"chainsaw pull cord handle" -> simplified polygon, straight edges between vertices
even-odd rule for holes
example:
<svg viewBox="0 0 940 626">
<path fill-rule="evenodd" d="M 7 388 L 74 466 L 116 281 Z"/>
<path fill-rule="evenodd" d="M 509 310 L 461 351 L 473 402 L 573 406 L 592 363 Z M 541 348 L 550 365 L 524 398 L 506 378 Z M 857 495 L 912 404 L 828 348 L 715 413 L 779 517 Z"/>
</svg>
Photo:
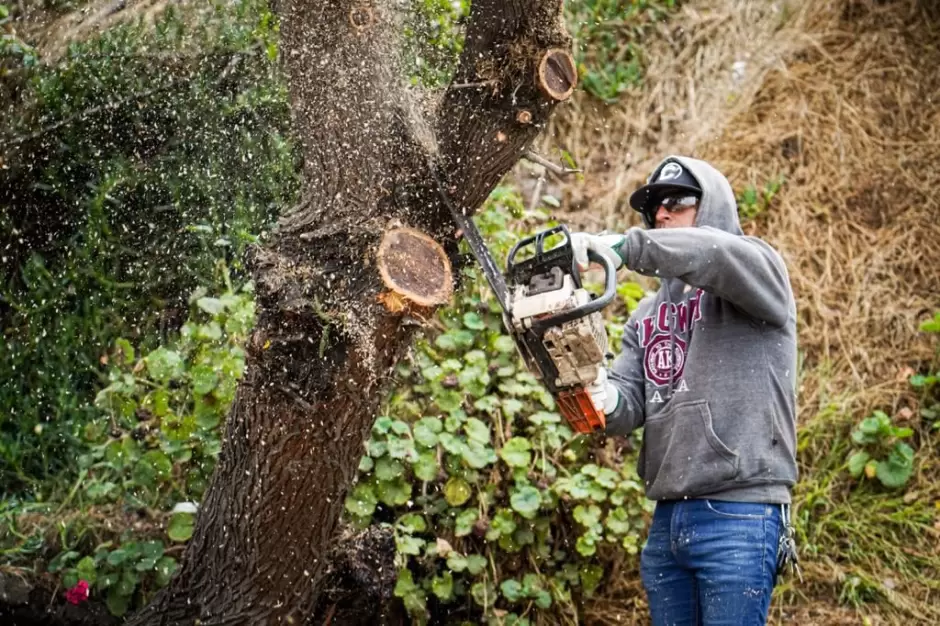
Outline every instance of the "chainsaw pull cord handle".
<svg viewBox="0 0 940 626">
<path fill-rule="evenodd" d="M 561 324 L 584 317 L 603 309 L 612 302 L 616 294 L 616 269 L 611 259 L 588 248 L 588 260 L 601 264 L 605 272 L 605 289 L 602 295 L 580 306 L 562 312 L 550 317 L 542 318 L 532 323 L 532 330 L 540 334 L 543 329 Z M 572 272 L 579 272 L 575 264 Z"/>
</svg>

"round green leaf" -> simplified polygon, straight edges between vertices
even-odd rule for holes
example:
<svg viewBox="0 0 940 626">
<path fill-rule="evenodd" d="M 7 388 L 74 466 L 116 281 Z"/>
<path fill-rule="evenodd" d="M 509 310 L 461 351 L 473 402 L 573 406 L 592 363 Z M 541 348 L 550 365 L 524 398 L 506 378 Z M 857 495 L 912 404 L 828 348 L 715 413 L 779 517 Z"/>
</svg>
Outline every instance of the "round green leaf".
<svg viewBox="0 0 940 626">
<path fill-rule="evenodd" d="M 398 461 L 388 457 L 382 457 L 375 462 L 375 476 L 380 480 L 386 481 L 396 479 L 404 474 L 404 466 Z"/>
<path fill-rule="evenodd" d="M 411 484 L 400 478 L 389 481 L 379 481 L 376 485 L 376 493 L 380 501 L 388 506 L 399 506 L 404 504 L 410 499 L 412 491 Z"/>
<path fill-rule="evenodd" d="M 416 442 L 421 445 L 430 448 L 438 445 L 438 434 L 443 431 L 443 425 L 440 419 L 435 417 L 424 417 L 416 422 L 413 429 L 413 435 Z"/>
<path fill-rule="evenodd" d="M 541 497 L 539 492 L 535 487 L 529 486 L 525 486 L 520 488 L 514 489 L 510 499 L 510 504 L 513 510 L 528 519 L 532 519 L 539 508 L 541 501 Z"/>
<path fill-rule="evenodd" d="M 472 493 L 471 487 L 464 479 L 457 477 L 451 477 L 445 485 L 444 492 L 446 501 L 452 506 L 461 506 L 471 497 Z"/>
<path fill-rule="evenodd" d="M 471 330 L 483 330 L 486 328 L 486 324 L 476 312 L 470 311 L 464 314 L 463 319 L 463 323 L 465 327 Z"/>
<path fill-rule="evenodd" d="M 469 439 L 484 444 L 488 444 L 490 441 L 490 430 L 488 425 L 476 418 L 469 418 L 464 426 L 464 427 Z"/>
<path fill-rule="evenodd" d="M 419 454 L 412 465 L 412 469 L 416 478 L 423 481 L 432 481 L 437 478 L 440 468 L 438 463 L 437 456 L 433 451 L 427 451 Z"/>
<path fill-rule="evenodd" d="M 501 458 L 511 467 L 528 467 L 531 461 L 531 445 L 528 439 L 521 437 L 511 437 L 502 448 L 499 453 Z"/>
<path fill-rule="evenodd" d="M 167 531 L 168 537 L 175 542 L 184 542 L 190 539 L 192 535 L 194 526 L 194 515 L 190 513 L 184 513 L 180 512 L 173 515 L 170 520 Z"/>
<path fill-rule="evenodd" d="M 455 519 L 455 535 L 458 537 L 467 536 L 473 531 L 473 527 L 478 517 L 478 511 L 474 509 L 469 509 L 461 512 Z"/>
<path fill-rule="evenodd" d="M 377 499 L 374 491 L 371 485 L 360 483 L 354 487 L 345 500 L 345 509 L 351 513 L 360 517 L 370 517 L 373 513 L 377 504 Z"/>
<path fill-rule="evenodd" d="M 510 602 L 515 602 L 523 597 L 522 590 L 522 585 L 517 581 L 513 579 L 507 579 L 501 583 L 500 588 L 502 595 Z"/>
<path fill-rule="evenodd" d="M 435 596 L 445 602 L 451 600 L 453 597 L 453 578 L 451 572 L 445 571 L 443 575 L 434 577 L 431 584 L 431 589 Z"/>
</svg>

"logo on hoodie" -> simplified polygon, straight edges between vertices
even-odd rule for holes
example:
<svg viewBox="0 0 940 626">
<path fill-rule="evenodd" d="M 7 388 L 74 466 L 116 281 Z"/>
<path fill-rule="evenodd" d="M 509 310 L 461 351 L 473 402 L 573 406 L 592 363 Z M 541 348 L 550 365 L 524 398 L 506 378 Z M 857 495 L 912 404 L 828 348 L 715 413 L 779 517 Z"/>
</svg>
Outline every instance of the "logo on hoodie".
<svg viewBox="0 0 940 626">
<path fill-rule="evenodd" d="M 644 363 L 646 379 L 658 386 L 664 386 L 675 382 L 679 391 L 684 385 L 681 380 L 686 362 L 688 342 L 695 321 L 700 320 L 702 316 L 700 307 L 703 290 L 697 288 L 688 300 L 678 303 L 661 302 L 656 309 L 637 323 L 638 343 L 644 350 Z"/>
<path fill-rule="evenodd" d="M 687 343 L 679 337 L 671 338 L 670 334 L 659 334 L 648 345 L 645 352 L 645 369 L 647 379 L 659 386 L 668 385 L 671 381 L 676 382 L 681 379 L 684 369 Z"/>
</svg>

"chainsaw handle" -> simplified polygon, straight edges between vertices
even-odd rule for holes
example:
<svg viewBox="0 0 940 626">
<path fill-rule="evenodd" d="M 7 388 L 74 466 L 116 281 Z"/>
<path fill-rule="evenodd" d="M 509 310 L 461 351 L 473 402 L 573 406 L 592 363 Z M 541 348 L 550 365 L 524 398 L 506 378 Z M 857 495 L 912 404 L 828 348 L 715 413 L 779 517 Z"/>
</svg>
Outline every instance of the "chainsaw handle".
<svg viewBox="0 0 940 626">
<path fill-rule="evenodd" d="M 564 311 L 553 316 L 540 319 L 532 323 L 532 328 L 540 333 L 545 328 L 558 325 L 587 316 L 603 309 L 612 302 L 616 294 L 616 269 L 611 259 L 590 249 L 587 250 L 588 259 L 603 266 L 605 273 L 605 289 L 602 295 L 580 306 Z M 573 264 L 572 272 L 577 272 L 577 265 Z"/>
</svg>

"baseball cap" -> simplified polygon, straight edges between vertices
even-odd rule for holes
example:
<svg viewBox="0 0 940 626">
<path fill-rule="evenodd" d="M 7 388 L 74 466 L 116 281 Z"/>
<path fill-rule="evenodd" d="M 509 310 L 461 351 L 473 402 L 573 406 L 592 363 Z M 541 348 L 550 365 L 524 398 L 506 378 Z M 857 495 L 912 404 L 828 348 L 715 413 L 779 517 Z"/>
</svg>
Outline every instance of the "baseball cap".
<svg viewBox="0 0 940 626">
<path fill-rule="evenodd" d="M 651 179 L 644 185 L 631 194 L 629 202 L 632 208 L 641 213 L 645 213 L 654 207 L 663 197 L 677 193 L 685 193 L 700 196 L 702 192 L 701 187 L 691 173 L 682 165 L 675 161 L 668 161 L 658 172 L 655 179 Z"/>
</svg>

